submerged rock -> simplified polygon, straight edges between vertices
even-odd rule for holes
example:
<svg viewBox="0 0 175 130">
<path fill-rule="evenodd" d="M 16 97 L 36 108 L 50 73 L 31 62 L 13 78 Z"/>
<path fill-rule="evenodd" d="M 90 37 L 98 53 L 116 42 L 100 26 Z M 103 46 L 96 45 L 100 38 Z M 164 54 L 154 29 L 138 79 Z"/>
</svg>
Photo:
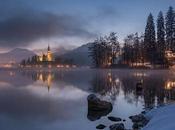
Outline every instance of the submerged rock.
<svg viewBox="0 0 175 130">
<path fill-rule="evenodd" d="M 118 117 L 109 116 L 108 119 L 112 121 L 117 122 L 122 121 L 122 119 Z"/>
<path fill-rule="evenodd" d="M 146 114 L 146 111 L 142 111 L 141 114 Z"/>
<path fill-rule="evenodd" d="M 143 114 L 139 114 L 139 115 L 130 116 L 129 118 L 133 121 L 131 122 L 141 122 L 145 120 L 146 120 L 146 119 Z"/>
<path fill-rule="evenodd" d="M 137 129 L 145 126 L 148 122 L 148 121 L 144 115 L 143 114 L 139 114 L 139 115 L 130 116 L 129 118 L 132 120 L 133 124 L 132 128 L 133 126 L 133 129 Z"/>
<path fill-rule="evenodd" d="M 106 126 L 102 124 L 98 124 L 100 125 L 96 126 L 96 129 L 104 129 Z"/>
<path fill-rule="evenodd" d="M 92 94 L 91 94 L 87 97 L 88 103 L 88 113 L 87 118 L 92 121 L 98 120 L 99 119 L 103 116 L 105 116 L 109 114 L 112 110 L 113 108 L 111 103 L 109 102 L 100 100 L 96 95 Z"/>
<path fill-rule="evenodd" d="M 109 127 L 110 129 L 111 130 L 124 130 L 125 128 L 123 123 L 116 123 L 118 124 L 114 124 Z"/>
<path fill-rule="evenodd" d="M 139 129 L 139 125 L 136 123 L 134 123 L 132 127 L 134 130 L 137 129 Z"/>
</svg>

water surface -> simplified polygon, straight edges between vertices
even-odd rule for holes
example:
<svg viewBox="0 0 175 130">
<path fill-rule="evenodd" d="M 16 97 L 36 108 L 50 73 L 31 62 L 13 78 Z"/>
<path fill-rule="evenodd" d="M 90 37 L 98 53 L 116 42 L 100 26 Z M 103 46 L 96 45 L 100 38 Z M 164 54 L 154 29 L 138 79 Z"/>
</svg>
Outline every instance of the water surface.
<svg viewBox="0 0 175 130">
<path fill-rule="evenodd" d="M 126 120 L 125 124 L 126 128 L 131 128 L 132 124 L 128 117 L 132 115 L 137 114 L 149 107 L 153 107 L 174 101 L 175 97 L 175 73 L 171 70 L 129 70 L 125 69 L 119 70 L 110 70 L 80 69 L 46 70 L 19 70 L 17 69 L 5 70 L 0 69 L 0 130 L 82 130 L 93 130 L 99 124 L 104 124 L 108 126 L 112 124 L 105 116 L 92 122 L 87 116 L 88 112 L 87 97 L 89 94 L 94 93 L 102 99 L 112 102 L 113 106 L 113 110 L 109 115 L 120 117 Z M 138 93 L 135 88 L 136 83 L 141 81 L 143 82 L 143 91 Z"/>
</svg>

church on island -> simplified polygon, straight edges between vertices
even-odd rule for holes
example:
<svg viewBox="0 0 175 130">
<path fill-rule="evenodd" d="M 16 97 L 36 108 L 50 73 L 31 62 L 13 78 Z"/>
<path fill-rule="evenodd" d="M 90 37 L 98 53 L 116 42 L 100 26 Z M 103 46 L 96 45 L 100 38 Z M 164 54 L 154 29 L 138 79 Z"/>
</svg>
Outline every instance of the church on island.
<svg viewBox="0 0 175 130">
<path fill-rule="evenodd" d="M 48 44 L 47 53 L 46 54 L 42 53 L 42 55 L 40 55 L 38 59 L 40 63 L 41 62 L 53 62 L 54 61 L 54 57 L 52 52 L 51 51 L 50 47 Z"/>
<path fill-rule="evenodd" d="M 37 65 L 35 66 L 40 65 L 42 65 L 53 64 L 55 61 L 54 57 L 49 45 L 48 44 L 47 53 L 43 53 L 40 55 L 35 55 L 31 57 L 30 57 L 27 59 L 22 60 L 20 64 L 21 67 L 30 67 L 34 65 L 34 66 Z"/>
<path fill-rule="evenodd" d="M 76 67 L 76 65 L 73 65 L 71 60 L 71 63 L 70 61 L 66 61 L 64 58 L 63 61 L 58 61 L 57 58 L 54 57 L 54 53 L 51 50 L 50 46 L 48 44 L 47 51 L 43 53 L 43 52 L 39 55 L 35 55 L 31 57 L 26 58 L 28 59 L 23 59 L 19 65 L 19 66 L 23 68 L 24 67 L 29 67 L 27 68 L 34 67 L 50 67 L 48 68 L 55 67 L 59 68 L 66 67 L 64 68 Z"/>
</svg>

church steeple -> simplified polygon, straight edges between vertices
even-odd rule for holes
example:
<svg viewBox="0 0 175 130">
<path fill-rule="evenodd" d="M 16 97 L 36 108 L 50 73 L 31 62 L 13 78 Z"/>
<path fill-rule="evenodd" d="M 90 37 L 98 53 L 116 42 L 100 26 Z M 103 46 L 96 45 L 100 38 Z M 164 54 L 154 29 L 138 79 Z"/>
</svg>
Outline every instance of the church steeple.
<svg viewBox="0 0 175 130">
<path fill-rule="evenodd" d="M 50 51 L 50 46 L 48 44 L 48 51 Z"/>
</svg>

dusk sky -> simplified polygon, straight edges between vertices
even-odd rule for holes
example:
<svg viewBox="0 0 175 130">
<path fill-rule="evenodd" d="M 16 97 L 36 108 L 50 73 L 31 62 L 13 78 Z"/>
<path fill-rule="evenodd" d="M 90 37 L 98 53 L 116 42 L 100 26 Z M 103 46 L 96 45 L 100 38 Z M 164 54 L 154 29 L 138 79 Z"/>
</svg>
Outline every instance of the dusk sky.
<svg viewBox="0 0 175 130">
<path fill-rule="evenodd" d="M 156 19 L 159 11 L 162 10 L 165 16 L 169 6 L 175 6 L 175 0 L 0 0 L 0 52 L 18 47 L 33 49 L 44 48 L 49 44 L 53 47 L 61 46 L 79 46 L 88 42 L 92 41 L 99 36 L 102 35 L 108 34 L 112 31 L 117 32 L 118 38 L 121 43 L 123 39 L 127 34 L 138 32 L 143 34 L 147 17 L 151 11 L 152 12 L 156 21 Z"/>
</svg>

